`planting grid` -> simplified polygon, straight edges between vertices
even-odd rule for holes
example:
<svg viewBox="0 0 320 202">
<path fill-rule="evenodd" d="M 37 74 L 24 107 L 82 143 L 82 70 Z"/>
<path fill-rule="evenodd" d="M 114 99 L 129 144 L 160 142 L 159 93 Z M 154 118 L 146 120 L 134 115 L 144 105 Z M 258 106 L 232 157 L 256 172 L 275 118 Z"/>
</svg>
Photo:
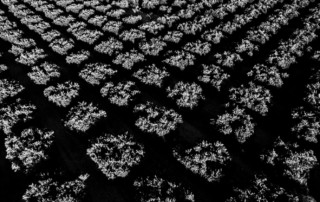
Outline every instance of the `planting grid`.
<svg viewBox="0 0 320 202">
<path fill-rule="evenodd" d="M 0 0 L 0 86 L 1 180 L 0 201 L 232 201 L 312 201 L 320 200 L 317 190 L 320 184 L 320 172 L 317 160 L 320 156 L 319 144 L 320 124 L 320 49 L 318 36 L 320 27 L 320 4 L 313 0 L 157 0 Z M 47 194 L 41 187 L 35 188 L 39 182 L 52 186 Z"/>
</svg>

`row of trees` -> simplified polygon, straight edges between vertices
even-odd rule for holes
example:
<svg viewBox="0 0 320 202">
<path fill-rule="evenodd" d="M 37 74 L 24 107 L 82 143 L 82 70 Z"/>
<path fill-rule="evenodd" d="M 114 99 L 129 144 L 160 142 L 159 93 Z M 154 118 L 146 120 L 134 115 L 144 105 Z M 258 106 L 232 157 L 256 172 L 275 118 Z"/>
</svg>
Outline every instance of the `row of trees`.
<svg viewBox="0 0 320 202">
<path fill-rule="evenodd" d="M 249 77 L 253 77 L 256 81 L 272 86 L 277 87 L 281 87 L 283 84 L 283 80 L 289 76 L 287 72 L 289 67 L 296 62 L 297 58 L 302 56 L 307 47 L 317 36 L 315 33 L 320 27 L 316 22 L 319 18 L 319 7 L 311 9 L 311 13 L 304 20 L 304 24 L 305 26 L 301 29 L 297 29 L 293 34 L 291 38 L 286 41 L 281 42 L 278 47 L 269 56 L 269 57 L 264 64 L 256 64 L 253 68 L 248 74 Z M 288 14 L 287 18 L 290 19 L 290 17 L 296 16 L 298 14 L 290 14 L 295 12 L 290 9 L 292 7 L 288 7 L 286 13 Z M 293 8 L 298 9 L 299 2 L 297 2 Z M 304 5 L 308 5 L 309 1 L 305 1 Z"/>
<path fill-rule="evenodd" d="M 57 7 L 53 4 L 47 2 L 43 2 L 38 0 L 24 0 L 24 2 L 29 4 L 30 5 L 36 10 L 42 13 L 48 18 L 52 21 L 52 23 L 58 26 L 61 26 L 66 27 L 70 26 L 70 23 L 76 21 L 74 20 L 76 19 L 69 15 L 64 15 L 64 11 L 60 9 L 56 8 Z M 59 30 L 53 29 L 48 29 L 41 33 L 39 33 L 43 40 L 47 41 L 49 43 L 49 47 L 55 52 L 61 55 L 67 55 L 69 51 L 71 51 L 74 47 L 74 42 L 72 39 L 68 39 L 64 37 L 63 38 L 63 34 L 61 34 Z M 41 18 L 41 22 L 46 22 L 44 21 L 46 20 Z"/>
<path fill-rule="evenodd" d="M 237 52 L 244 52 L 250 55 L 252 54 L 252 48 L 250 48 L 250 46 L 254 46 L 256 48 L 253 50 L 257 50 L 259 45 L 265 44 L 268 40 L 280 30 L 284 25 L 288 25 L 289 21 L 299 16 L 300 15 L 299 11 L 312 2 L 307 0 L 305 4 L 301 4 L 301 1 L 297 2 L 290 3 L 283 6 L 283 8 L 278 10 L 275 14 L 268 16 L 268 19 L 260 24 L 260 25 L 252 29 L 247 32 L 247 35 L 241 44 L 238 45 Z M 257 45 L 252 45 L 254 44 L 252 43 L 257 43 Z M 246 45 L 242 43 L 248 43 Z"/>
<path fill-rule="evenodd" d="M 310 10 L 312 12 L 304 21 L 304 27 L 295 31 L 290 39 L 281 43 L 276 50 L 274 50 L 267 60 L 270 65 L 274 65 L 283 70 L 287 70 L 292 64 L 296 63 L 297 58 L 303 55 L 306 48 L 317 36 L 315 33 L 320 27 L 317 22 L 319 19 L 320 9 L 317 7 Z"/>
<path fill-rule="evenodd" d="M 15 35 L 9 34 L 14 37 L 9 42 L 17 42 L 17 43 L 12 46 L 10 52 L 15 55 L 16 61 L 27 66 L 31 66 L 35 65 L 38 61 L 47 57 L 43 49 L 37 47 L 35 42 L 33 40 L 21 38 L 22 39 L 16 40 L 21 37 Z M 41 17 L 37 15 L 32 11 L 25 6 L 16 2 L 11 2 L 3 1 L 4 4 L 8 6 L 9 12 L 19 19 L 21 23 L 23 23 L 28 26 L 30 30 L 35 30 L 41 33 L 47 28 L 41 21 Z M 19 34 L 20 36 L 24 33 L 21 29 L 17 28 L 16 24 L 11 24 Z M 32 22 L 39 23 L 39 26 L 33 25 L 32 26 Z M 17 41 L 21 41 L 23 43 L 20 43 Z M 8 19 L 3 18 L 7 21 Z"/>
<path fill-rule="evenodd" d="M 266 13 L 274 7 L 280 2 L 276 0 L 261 0 L 256 3 L 251 5 L 245 9 L 244 13 L 242 14 L 235 15 L 235 17 L 233 20 L 226 23 L 222 26 L 218 28 L 225 33 L 231 34 L 233 33 L 245 25 L 251 22 L 258 17 L 263 14 Z"/>
<path fill-rule="evenodd" d="M 89 44 L 93 44 L 102 34 L 102 33 L 96 30 L 91 30 L 87 29 L 87 24 L 83 22 L 76 21 L 72 16 L 65 14 L 63 10 L 56 8 L 56 4 L 44 4 L 38 3 L 38 4 L 28 1 L 25 2 L 28 3 L 32 6 L 38 11 L 43 13 L 56 25 L 66 27 L 66 31 L 71 33 L 77 40 L 82 41 Z M 67 55 L 70 50 L 74 48 L 74 40 L 70 39 L 63 38 L 61 33 L 57 30 L 51 30 L 46 32 L 45 29 L 42 33 L 37 32 L 45 41 L 49 42 L 49 47 L 55 52 L 61 55 Z M 82 50 L 75 53 L 72 53 L 66 57 L 66 62 L 72 64 L 80 64 L 90 56 L 89 52 L 85 50 Z M 40 17 L 42 23 L 46 20 Z M 49 13 L 54 13 L 52 15 Z"/>
<path fill-rule="evenodd" d="M 210 26 L 213 22 L 215 18 L 223 19 L 230 13 L 235 13 L 236 10 L 241 7 L 244 7 L 251 1 L 247 0 L 243 0 L 237 1 L 233 0 L 225 3 L 218 1 L 202 1 L 198 3 L 194 2 L 190 5 L 188 4 L 186 9 L 178 13 L 179 18 L 185 18 L 189 19 L 198 12 L 198 14 L 205 13 L 196 18 L 194 20 L 181 23 L 177 23 L 177 29 L 187 34 L 195 35 L 196 34 L 203 30 L 206 26 Z M 215 5 L 219 3 L 221 3 L 215 8 L 212 7 Z M 188 3 L 185 1 L 180 1 L 185 3 L 181 5 Z M 204 9 L 205 7 L 209 7 L 209 9 Z"/>
<path fill-rule="evenodd" d="M 217 62 L 217 64 L 228 67 L 233 67 L 237 62 L 242 61 L 241 54 L 245 53 L 250 56 L 252 56 L 254 51 L 258 51 L 260 46 L 268 41 L 273 34 L 274 36 L 282 26 L 287 25 L 289 20 L 299 16 L 298 10 L 304 8 L 311 2 L 307 0 L 302 2 L 298 1 L 294 1 L 293 3 L 287 4 L 275 14 L 268 16 L 268 19 L 256 27 L 248 31 L 247 35 L 241 42 L 236 45 L 235 50 L 230 51 L 226 51 L 222 54 L 217 54 L 215 55 Z M 225 37 L 222 31 L 230 32 L 230 34 L 243 25 L 247 23 L 257 16 L 253 16 L 257 12 L 261 14 L 265 12 L 275 6 L 279 2 L 275 1 L 268 2 L 267 6 L 262 3 L 264 2 L 259 2 L 257 7 L 253 6 L 248 8 L 250 12 L 243 14 L 245 16 L 237 16 L 233 23 L 225 24 L 223 28 L 219 26 L 212 30 L 207 31 L 203 33 L 202 38 L 208 41 L 215 43 L 219 43 L 221 39 Z M 278 86 L 280 82 L 273 83 L 274 80 L 279 78 L 273 78 L 273 76 L 278 77 L 282 75 L 274 71 L 269 71 L 270 75 L 266 74 L 262 79 L 259 74 L 260 68 L 256 69 L 254 68 L 250 74 L 252 77 L 255 73 L 255 80 L 267 80 L 270 85 Z M 269 80 L 268 77 L 272 77 Z M 261 65 L 255 66 L 260 67 Z"/>
<path fill-rule="evenodd" d="M 291 115 L 294 122 L 293 127 L 292 125 L 291 131 L 296 135 L 298 139 L 303 140 L 307 142 L 314 143 L 318 143 L 319 136 L 320 132 L 320 115 L 319 117 L 320 111 L 320 70 L 313 70 L 316 72 L 310 76 L 309 81 L 305 88 L 304 99 L 303 97 L 304 105 L 293 109 Z"/>
<path fill-rule="evenodd" d="M 216 44 L 220 43 L 221 39 L 227 37 L 225 33 L 231 34 L 262 14 L 274 7 L 279 1 L 260 1 L 257 3 L 253 4 L 245 9 L 244 14 L 237 14 L 234 19 L 209 30 L 205 31 L 201 36 L 206 41 Z M 239 7 L 243 7 L 250 2 L 248 1 L 240 1 L 236 2 L 232 1 L 227 5 L 222 4 L 219 8 L 214 11 L 208 12 L 214 14 L 215 17 L 222 19 L 228 14 L 226 11 L 227 10 L 233 14 Z"/>
</svg>

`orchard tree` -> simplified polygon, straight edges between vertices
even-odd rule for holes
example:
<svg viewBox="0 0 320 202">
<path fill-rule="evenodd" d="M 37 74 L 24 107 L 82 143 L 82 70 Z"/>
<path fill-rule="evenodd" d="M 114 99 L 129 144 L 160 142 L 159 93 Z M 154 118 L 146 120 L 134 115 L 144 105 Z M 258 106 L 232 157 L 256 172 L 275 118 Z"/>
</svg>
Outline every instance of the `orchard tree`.
<svg viewBox="0 0 320 202">
<path fill-rule="evenodd" d="M 197 20 L 192 20 L 194 21 L 187 21 L 179 24 L 177 27 L 178 30 L 184 32 L 186 34 L 191 35 L 195 35 L 202 31 L 203 27 Z"/>
<path fill-rule="evenodd" d="M 58 181 L 52 178 L 42 174 L 42 178 L 35 183 L 30 184 L 22 197 L 23 201 L 28 202 L 38 201 L 39 202 L 71 202 L 82 201 L 85 195 L 86 184 L 90 174 L 83 174 L 75 179 L 66 181 L 58 180 Z"/>
<path fill-rule="evenodd" d="M 172 53 L 172 51 L 168 51 L 169 57 L 162 61 L 172 66 L 178 67 L 180 70 L 184 70 L 187 66 L 191 66 L 194 65 L 194 60 L 195 62 L 196 57 L 192 54 L 183 50 L 179 50 L 178 52 L 177 50 L 173 53 L 175 54 L 170 54 Z"/>
<path fill-rule="evenodd" d="M 131 50 L 124 53 L 122 53 L 118 54 L 116 58 L 113 61 L 113 63 L 118 65 L 122 65 L 122 67 L 128 70 L 131 70 L 136 63 L 144 61 L 145 59 L 144 55 L 140 53 L 136 50 L 135 49 L 131 49 Z"/>
<path fill-rule="evenodd" d="M 118 70 L 113 70 L 110 66 L 109 64 L 99 63 L 87 63 L 84 68 L 79 72 L 79 76 L 83 79 L 88 83 L 92 85 L 101 85 L 99 84 L 107 78 L 105 77 L 111 77 L 118 72 L 116 71 Z"/>
<path fill-rule="evenodd" d="M 106 15 L 110 17 L 115 18 L 118 20 L 120 20 L 126 12 L 124 9 L 120 8 L 113 8 L 115 9 L 110 9 L 107 13 L 106 11 Z"/>
<path fill-rule="evenodd" d="M 227 202 L 256 202 L 256 201 L 260 202 L 281 201 L 294 202 L 298 202 L 299 200 L 298 196 L 292 194 L 287 192 L 285 189 L 269 181 L 265 176 L 261 175 L 255 175 L 254 178 L 250 182 L 249 186 L 245 188 L 233 188 L 233 196 L 229 197 L 226 201 Z"/>
<path fill-rule="evenodd" d="M 134 181 L 133 185 L 136 190 L 137 194 L 137 200 L 141 202 L 178 202 L 180 201 L 193 202 L 195 201 L 195 197 L 193 193 L 187 188 L 186 188 L 182 185 L 174 182 L 168 181 L 155 175 L 155 176 L 146 177 L 144 178 L 140 177 Z"/>
<path fill-rule="evenodd" d="M 304 100 L 312 106 L 316 110 L 319 112 L 320 112 L 320 73 L 316 82 L 312 82 L 308 84 L 307 83 L 306 92 L 306 97 L 305 95 Z"/>
<path fill-rule="evenodd" d="M 89 17 L 92 17 L 90 16 L 94 15 L 95 11 L 94 9 L 82 9 L 79 14 L 78 16 L 82 18 L 87 21 Z"/>
<path fill-rule="evenodd" d="M 117 6 L 124 9 L 127 8 L 129 8 L 129 5 L 130 1 L 126 0 L 116 0 L 111 3 L 113 6 Z"/>
<path fill-rule="evenodd" d="M 90 56 L 90 52 L 86 50 L 80 50 L 80 51 L 73 53 L 69 54 L 71 55 L 66 56 L 66 62 L 69 64 L 75 64 L 79 65 L 89 58 Z"/>
<path fill-rule="evenodd" d="M 32 128 L 27 128 L 22 131 L 20 136 L 15 135 L 10 133 L 5 139 L 6 154 L 6 158 L 11 162 L 11 167 L 14 172 L 21 171 L 25 173 L 29 173 L 36 165 L 45 160 L 49 158 L 47 153 L 53 142 L 53 138 L 54 132 L 46 129 Z"/>
<path fill-rule="evenodd" d="M 101 89 L 101 93 L 103 97 L 107 97 L 112 104 L 115 104 L 119 106 L 128 106 L 129 102 L 132 102 L 137 94 L 140 94 L 140 92 L 137 88 L 134 82 L 130 81 L 124 81 L 119 83 L 107 82 Z"/>
<path fill-rule="evenodd" d="M 237 45 L 236 50 L 236 52 L 240 54 L 245 53 L 250 56 L 253 56 L 253 52 L 258 51 L 259 51 L 259 49 L 257 45 L 253 44 L 250 40 L 246 39 L 242 39 L 241 43 Z"/>
<path fill-rule="evenodd" d="M 255 65 L 254 65 L 253 69 L 247 73 L 248 76 L 253 78 L 254 80 L 262 83 L 268 85 L 279 88 L 282 87 L 283 83 L 283 79 L 288 77 L 289 75 L 286 73 L 280 73 L 279 69 L 274 66 L 269 67 L 263 64 L 257 64 Z"/>
<path fill-rule="evenodd" d="M 65 8 L 67 12 L 71 12 L 70 11 L 76 14 L 77 14 L 81 11 L 79 10 L 83 10 L 84 6 L 83 4 L 79 3 L 80 4 L 74 3 L 70 3 L 72 4 L 67 5 Z"/>
<path fill-rule="evenodd" d="M 62 36 L 60 32 L 57 30 L 53 29 L 49 31 L 47 31 L 41 34 L 42 39 L 50 43 L 55 39 L 58 37 L 61 37 Z"/>
<path fill-rule="evenodd" d="M 211 42 L 215 44 L 219 44 L 224 37 L 225 37 L 223 33 L 223 32 L 216 28 L 217 29 L 210 29 L 206 31 L 204 31 L 204 32 L 201 36 L 201 38 L 209 42 Z"/>
<path fill-rule="evenodd" d="M 77 38 L 77 40 L 84 42 L 90 45 L 94 44 L 103 34 L 103 33 L 97 30 L 92 30 L 87 28 L 87 23 L 77 21 L 70 24 L 68 29 L 66 30 L 69 32 Z"/>
<path fill-rule="evenodd" d="M 216 60 L 217 64 L 221 65 L 225 67 L 232 68 L 239 62 L 244 61 L 238 53 L 233 53 L 229 51 L 225 51 L 222 53 L 218 53 L 214 55 L 214 56 Z"/>
<path fill-rule="evenodd" d="M 204 83 L 208 83 L 219 91 L 220 91 L 222 86 L 230 77 L 230 75 L 222 68 L 213 64 L 208 65 L 202 64 L 202 73 L 199 77 L 198 75 L 198 80 Z"/>
<path fill-rule="evenodd" d="M 218 141 L 212 144 L 204 140 L 192 148 L 180 151 L 176 148 L 173 152 L 174 157 L 188 169 L 194 173 L 204 178 L 209 182 L 219 182 L 221 178 L 224 174 L 223 168 L 232 160 L 227 149 L 224 144 Z"/>
<path fill-rule="evenodd" d="M 92 104 L 93 103 L 88 104 L 87 102 L 81 101 L 83 102 L 80 102 L 70 109 L 64 122 L 64 125 L 70 129 L 71 130 L 75 130 L 79 132 L 85 132 L 100 119 L 107 117 L 107 113 L 103 110 L 98 110 L 100 109 Z"/>
<path fill-rule="evenodd" d="M 75 21 L 76 19 L 71 15 L 59 15 L 57 18 L 53 19 L 53 24 L 64 27 L 68 27 L 70 24 L 71 23 Z"/>
<path fill-rule="evenodd" d="M 87 150 L 87 155 L 96 163 L 98 167 L 107 178 L 111 180 L 118 178 L 122 178 L 126 177 L 129 173 L 132 167 L 137 166 L 141 161 L 144 155 L 144 149 L 142 145 L 134 141 L 133 137 L 130 133 L 126 132 L 124 134 L 116 135 L 112 135 L 108 134 L 104 137 L 97 138 Z"/>
<path fill-rule="evenodd" d="M 58 0 L 56 4 L 64 8 L 73 3 L 74 3 L 74 0 Z"/>
<path fill-rule="evenodd" d="M 277 49 L 270 55 L 268 59 L 268 63 L 269 63 L 276 66 L 280 69 L 284 70 L 288 70 L 288 69 L 291 65 L 296 63 L 297 62 L 296 59 L 297 59 L 296 55 L 288 51 L 280 50 Z"/>
<path fill-rule="evenodd" d="M 289 178 L 299 182 L 300 184 L 305 185 L 307 184 L 307 181 L 310 175 L 310 171 L 318 164 L 317 158 L 312 150 L 305 150 L 307 151 L 299 152 L 294 152 L 289 155 L 291 156 L 286 157 L 284 160 L 287 167 L 284 171 L 284 175 L 288 176 Z"/>
<path fill-rule="evenodd" d="M 11 133 L 13 128 L 19 121 L 24 122 L 28 121 L 28 120 L 32 119 L 32 114 L 35 110 L 36 108 L 37 107 L 31 104 L 22 104 L 20 99 L 18 99 L 13 103 L 3 107 L 1 105 L 0 110 L 0 130 L 1 130 L 7 135 Z"/>
<path fill-rule="evenodd" d="M 180 9 L 177 14 L 181 19 L 191 19 L 196 13 L 193 9 L 195 6 L 196 8 L 195 4 L 193 8 L 189 5 L 191 4 L 187 5 L 187 8 L 183 9 Z"/>
<path fill-rule="evenodd" d="M 134 77 L 139 79 L 142 83 L 149 85 L 153 85 L 159 87 L 159 88 L 162 87 L 163 80 L 170 75 L 166 70 L 165 67 L 160 68 L 155 65 L 156 64 L 151 64 L 137 70 L 133 75 Z"/>
<path fill-rule="evenodd" d="M 4 103 L 2 102 L 7 98 L 16 96 L 18 94 L 25 89 L 25 88 L 16 81 L 14 80 L 0 79 L 0 103 Z"/>
<path fill-rule="evenodd" d="M 106 16 L 102 15 L 95 15 L 89 19 L 88 22 L 89 23 L 95 26 L 102 27 L 102 26 L 106 21 L 107 23 L 108 18 Z"/>
<path fill-rule="evenodd" d="M 207 55 L 211 50 L 211 44 L 207 42 L 203 42 L 199 40 L 192 42 L 188 42 L 183 48 L 184 50 L 189 51 L 193 53 L 195 53 L 202 56 Z"/>
<path fill-rule="evenodd" d="M 239 143 L 244 143 L 250 137 L 254 134 L 254 129 L 256 124 L 253 121 L 252 117 L 248 114 L 247 114 L 243 108 L 238 108 L 240 107 L 236 106 L 232 108 L 231 107 L 231 112 L 227 112 L 221 115 L 219 115 L 217 119 L 212 121 L 212 124 L 216 126 L 219 131 L 220 132 L 225 135 L 229 135 L 234 134 L 236 137 Z"/>
<path fill-rule="evenodd" d="M 259 113 L 263 116 L 266 116 L 269 110 L 269 104 L 270 106 L 272 96 L 269 90 L 262 86 L 254 84 L 253 82 L 250 82 L 248 86 L 241 85 L 240 87 L 236 88 L 234 88 L 234 87 L 229 90 L 230 94 L 229 96 L 230 100 L 231 100 L 244 107 L 246 107 L 254 111 Z"/>
<path fill-rule="evenodd" d="M 312 111 L 307 110 L 303 107 L 299 107 L 299 108 L 294 109 L 291 114 L 292 118 L 295 122 L 295 124 L 291 127 L 291 131 L 300 139 L 302 139 L 308 142 L 314 143 L 318 143 L 318 137 L 320 133 L 320 118 L 319 114 Z"/>
<path fill-rule="evenodd" d="M 61 83 L 56 86 L 50 86 L 45 89 L 44 90 L 43 92 L 45 97 L 47 97 L 49 101 L 53 102 L 54 103 L 58 106 L 66 107 L 67 106 L 71 103 L 72 99 L 78 96 L 79 94 L 80 87 L 78 83 L 67 81 L 68 82 Z"/>
<path fill-rule="evenodd" d="M 186 5 L 187 4 L 187 0 L 174 0 L 172 4 L 173 7 L 179 7 L 180 8 Z"/>
<path fill-rule="evenodd" d="M 68 51 L 72 49 L 74 46 L 74 41 L 72 39 L 58 38 L 56 39 L 54 39 L 49 45 L 53 51 L 61 55 L 67 55 Z"/>
<path fill-rule="evenodd" d="M 260 155 L 261 159 L 268 165 L 279 168 L 279 167 L 282 169 L 274 169 L 278 172 L 282 172 L 281 174 L 286 177 L 297 182 L 303 186 L 307 186 L 307 182 L 310 175 L 310 171 L 318 164 L 317 158 L 312 150 L 308 150 L 306 149 L 300 148 L 298 144 L 294 143 L 284 142 L 279 136 L 274 143 L 272 148 L 268 150 L 265 154 Z"/>
<path fill-rule="evenodd" d="M 28 66 L 32 66 L 36 64 L 40 59 L 43 59 L 47 57 L 47 55 L 43 49 L 39 48 L 35 47 L 37 48 L 33 48 L 30 50 L 24 50 L 16 57 L 15 61 L 24 65 Z"/>
<path fill-rule="evenodd" d="M 175 15 L 166 14 L 159 16 L 157 19 L 157 21 L 163 24 L 168 26 L 170 28 L 172 27 L 174 23 L 178 21 L 180 18 L 177 16 Z M 164 11 L 169 11 L 170 8 L 168 6 L 166 7 L 162 7 L 160 8 L 165 8 L 166 10 Z M 168 35 L 170 33 L 176 33 L 180 31 L 168 31 Z M 181 31 L 180 33 L 182 34 Z"/>
<path fill-rule="evenodd" d="M 168 32 L 163 38 L 163 40 L 169 42 L 176 43 L 176 44 L 180 42 L 183 36 L 183 33 L 179 31 L 168 31 Z"/>
<path fill-rule="evenodd" d="M 141 21 L 142 20 L 142 16 L 140 15 L 130 15 L 128 16 L 123 18 L 122 21 L 128 24 L 134 25 Z"/>
<path fill-rule="evenodd" d="M 123 26 L 123 22 L 119 21 L 118 21 L 111 20 L 107 21 L 105 25 L 104 25 L 102 29 L 104 30 L 102 31 L 107 31 L 114 34 L 118 35 L 120 30 Z"/>
<path fill-rule="evenodd" d="M 45 62 L 41 64 L 42 65 L 32 67 L 32 71 L 27 74 L 30 79 L 36 84 L 41 85 L 45 85 L 51 80 L 54 78 L 59 78 L 60 76 L 60 67 L 57 65 L 52 63 L 46 62 Z"/>
<path fill-rule="evenodd" d="M 139 129 L 145 132 L 151 133 L 155 133 L 160 137 L 164 136 L 177 128 L 177 125 L 183 122 L 182 120 L 182 116 L 176 113 L 174 110 L 170 109 L 169 110 L 164 107 L 157 106 L 151 103 L 152 102 L 148 102 L 145 104 L 140 104 L 135 106 L 134 109 L 134 113 L 139 113 L 143 115 L 136 120 L 135 124 Z"/>
<path fill-rule="evenodd" d="M 312 57 L 312 59 L 317 60 L 315 61 L 320 61 L 320 50 L 316 51 L 315 51 Z"/>
<path fill-rule="evenodd" d="M 132 41 L 130 42 L 134 43 L 138 40 L 141 39 L 139 40 L 146 38 L 145 32 L 134 28 L 129 29 L 131 30 L 126 30 L 122 32 L 119 36 L 123 41 Z"/>
<path fill-rule="evenodd" d="M 0 73 L 5 72 L 8 68 L 6 65 L 2 64 L 0 64 Z"/>
<path fill-rule="evenodd" d="M 142 8 L 150 10 L 155 8 L 160 5 L 160 1 L 156 0 L 143 0 L 141 4 Z"/>
<path fill-rule="evenodd" d="M 158 22 L 154 21 L 149 21 L 144 23 L 139 26 L 139 29 L 146 31 L 148 31 L 148 32 L 153 34 L 154 35 L 159 35 L 157 34 L 165 28 L 165 26 L 164 25 Z"/>
<path fill-rule="evenodd" d="M 94 47 L 94 50 L 100 53 L 109 55 L 110 56 L 114 56 L 112 55 L 116 54 L 123 49 L 123 43 L 115 38 L 113 37 L 108 37 L 110 38 L 106 41 L 103 41 L 99 43 L 99 44 Z"/>
<path fill-rule="evenodd" d="M 147 41 L 147 40 L 142 41 L 139 43 L 139 47 L 142 52 L 147 55 L 156 56 L 160 55 L 159 54 L 164 48 L 167 44 L 160 39 L 158 38 L 151 38 L 151 39 Z"/>
<path fill-rule="evenodd" d="M 168 97 L 175 99 L 178 106 L 180 107 L 184 107 L 192 109 L 198 105 L 199 101 L 204 99 L 203 95 L 202 94 L 202 89 L 198 84 L 194 83 L 187 83 L 180 81 L 172 88 L 168 87 L 167 90 L 168 93 Z"/>
</svg>

